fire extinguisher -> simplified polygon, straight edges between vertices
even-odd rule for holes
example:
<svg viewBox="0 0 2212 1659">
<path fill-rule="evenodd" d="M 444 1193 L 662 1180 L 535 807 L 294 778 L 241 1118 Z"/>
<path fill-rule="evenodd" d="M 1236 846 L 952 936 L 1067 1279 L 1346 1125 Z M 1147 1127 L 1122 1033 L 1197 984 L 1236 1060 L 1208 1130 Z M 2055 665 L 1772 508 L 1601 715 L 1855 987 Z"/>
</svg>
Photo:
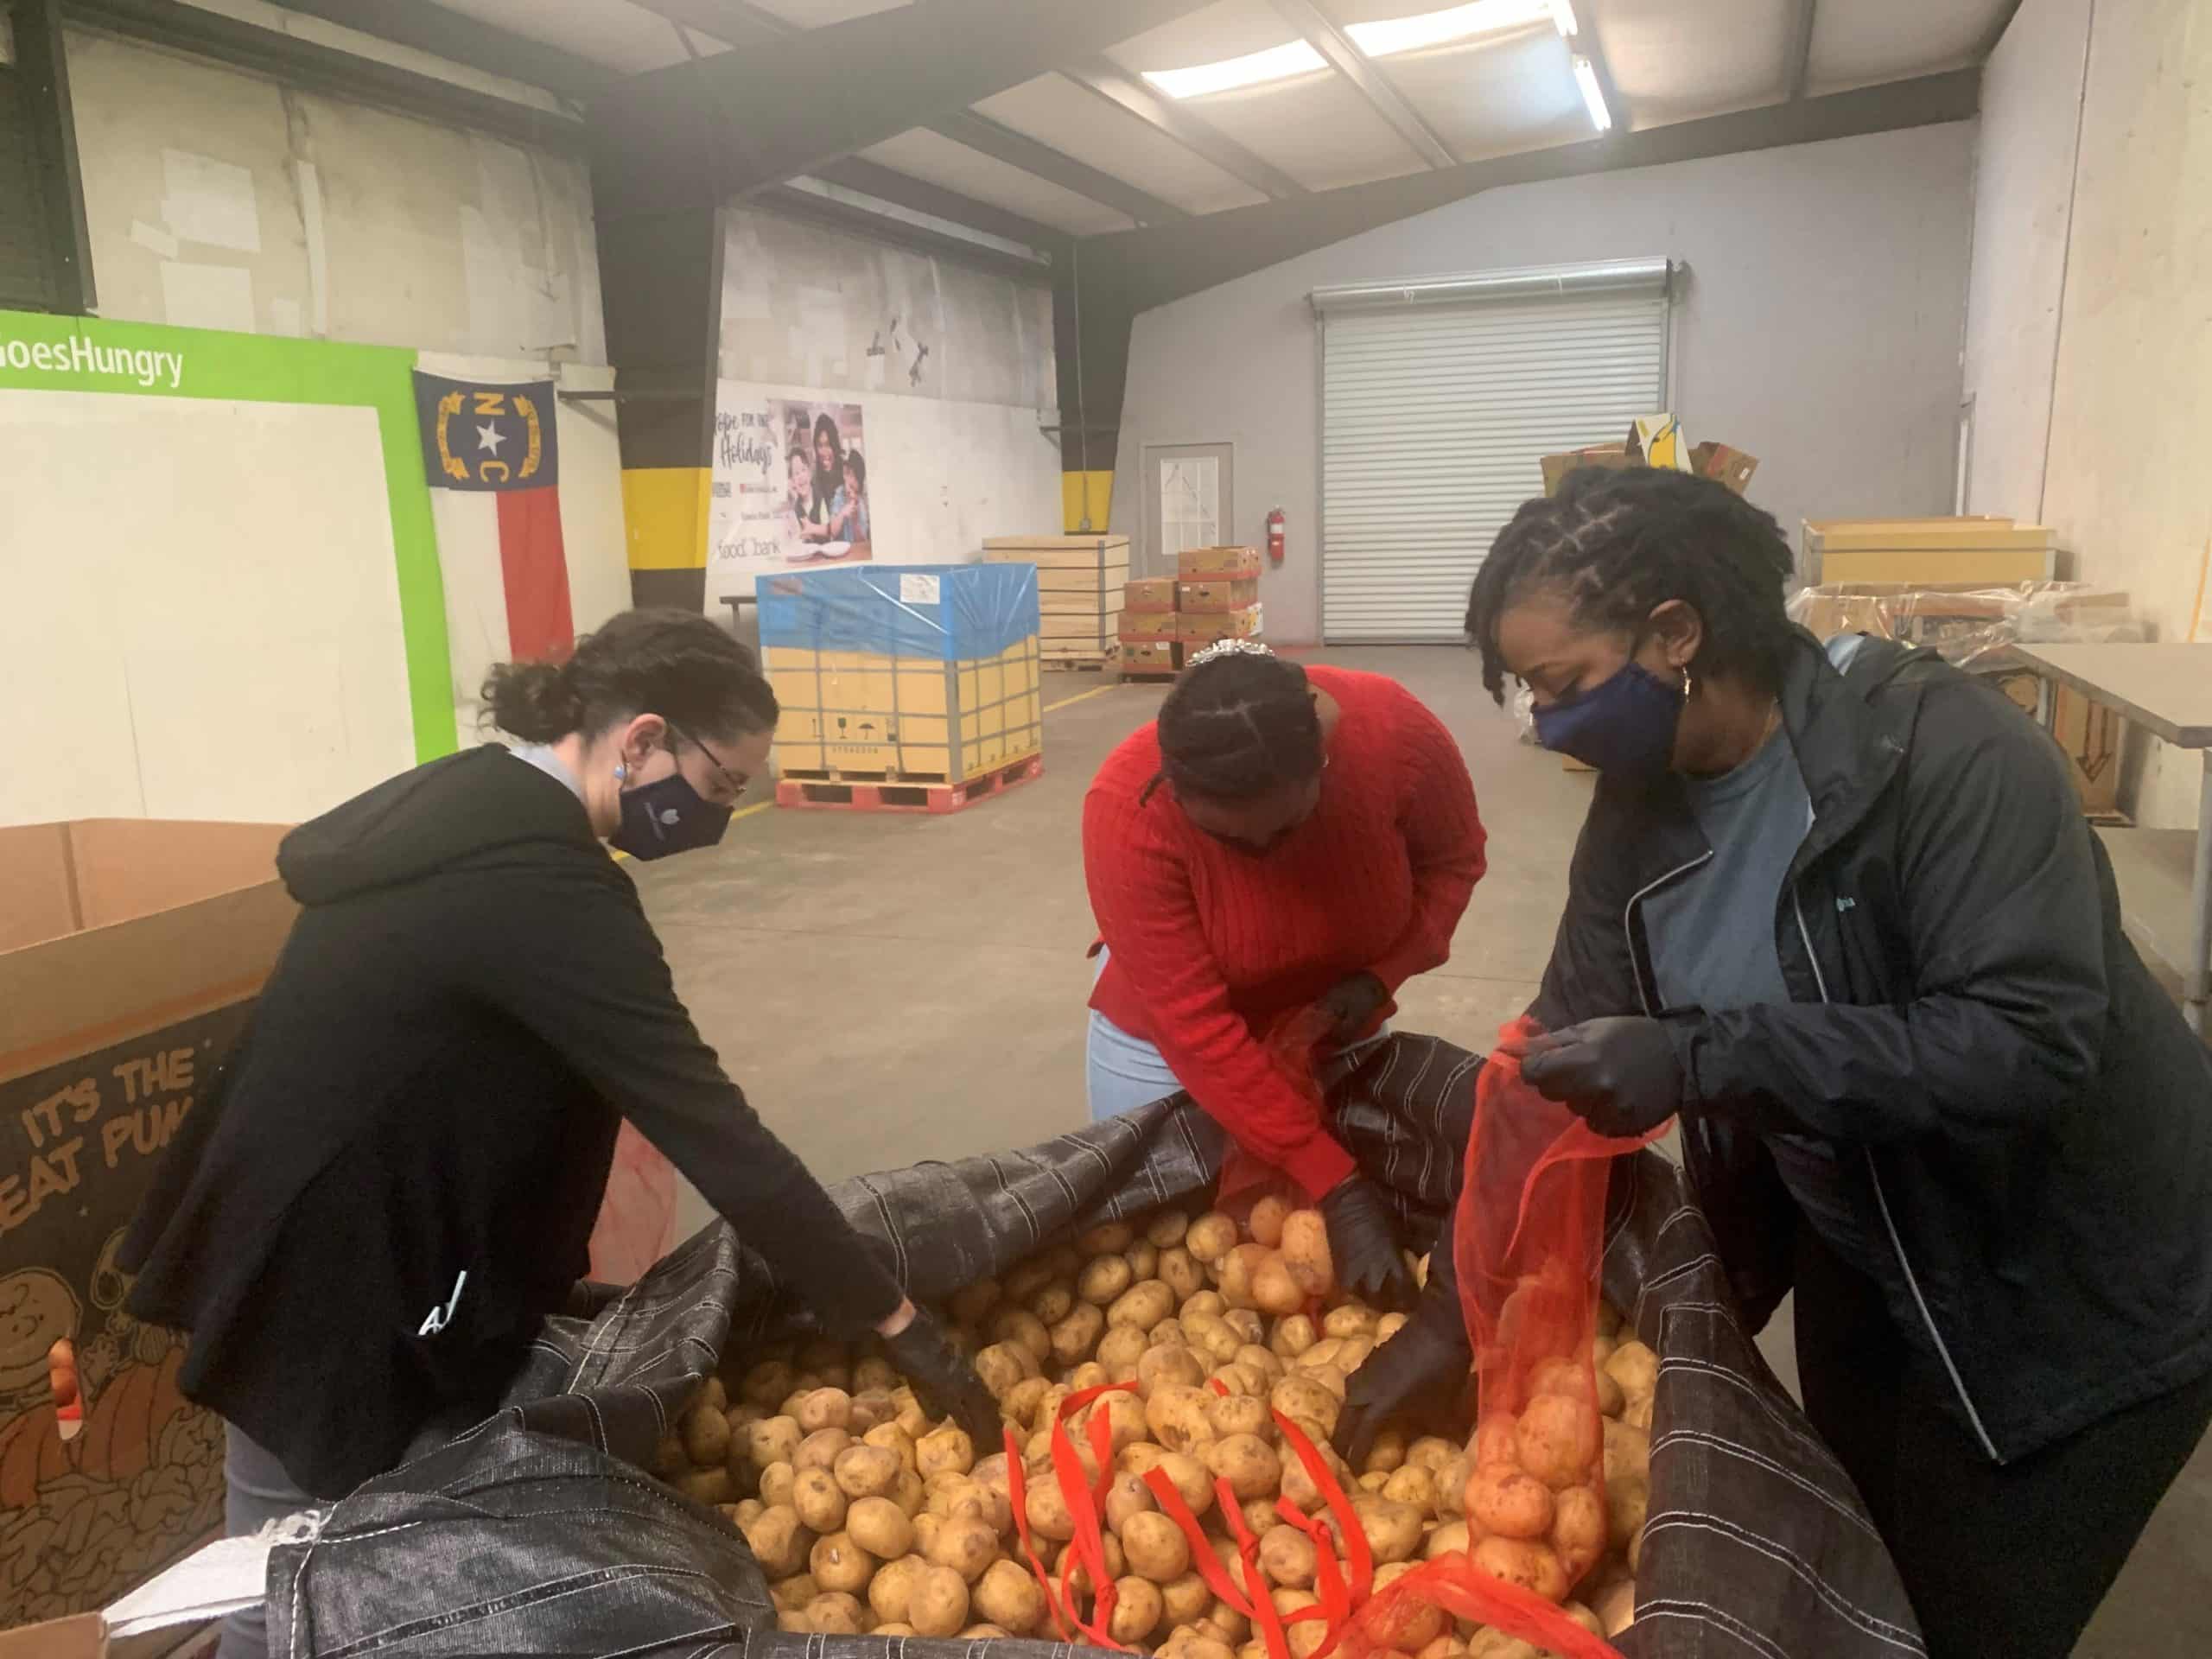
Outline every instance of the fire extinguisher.
<svg viewBox="0 0 2212 1659">
<path fill-rule="evenodd" d="M 1285 556 L 1285 513 L 1280 506 L 1276 506 L 1268 514 L 1265 521 L 1268 556 L 1272 564 L 1281 565 Z"/>
</svg>

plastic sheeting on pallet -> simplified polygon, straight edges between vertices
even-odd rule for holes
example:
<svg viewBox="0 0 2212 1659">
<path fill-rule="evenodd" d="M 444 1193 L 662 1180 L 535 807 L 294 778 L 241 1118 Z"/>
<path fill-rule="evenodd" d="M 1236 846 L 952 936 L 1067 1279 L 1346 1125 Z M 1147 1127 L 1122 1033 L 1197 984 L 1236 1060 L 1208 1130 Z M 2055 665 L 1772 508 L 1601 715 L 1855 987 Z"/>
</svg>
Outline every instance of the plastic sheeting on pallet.
<svg viewBox="0 0 2212 1659">
<path fill-rule="evenodd" d="M 336 1506 L 316 1540 L 277 1549 L 270 1568 L 271 1650 L 297 1659 L 482 1653 L 697 1656 L 741 1649 L 752 1659 L 1043 1659 L 1054 1643 L 779 1634 L 766 1583 L 732 1526 L 642 1473 L 664 1429 L 718 1358 L 802 1330 L 804 1319 L 760 1258 L 717 1223 L 589 1315 L 550 1320 L 499 1415 L 363 1486 Z M 1709 1230 L 1675 1165 L 1649 1152 L 1617 1166 L 1604 1262 L 1606 1292 L 1661 1357 L 1637 1624 L 1618 1643 L 1629 1659 L 1742 1655 L 1895 1659 L 1923 1652 L 1900 1580 L 1840 1468 L 1765 1367 L 1738 1322 Z M 1181 1097 L 1018 1151 L 872 1175 L 839 1184 L 832 1194 L 855 1224 L 880 1239 L 916 1297 L 931 1300 L 1084 1228 L 1209 1191 L 1226 1147 L 1219 1128 Z M 1326 1080 L 1333 1126 L 1368 1173 L 1389 1189 L 1412 1234 L 1432 1231 L 1452 1193 L 1471 1118 L 1476 1057 L 1435 1039 L 1399 1033 Z"/>
<path fill-rule="evenodd" d="M 993 657 L 1040 631 L 1038 569 L 1029 563 L 918 566 L 869 566 L 760 576 L 755 587 L 761 646 L 856 652 L 950 661 Z"/>
</svg>

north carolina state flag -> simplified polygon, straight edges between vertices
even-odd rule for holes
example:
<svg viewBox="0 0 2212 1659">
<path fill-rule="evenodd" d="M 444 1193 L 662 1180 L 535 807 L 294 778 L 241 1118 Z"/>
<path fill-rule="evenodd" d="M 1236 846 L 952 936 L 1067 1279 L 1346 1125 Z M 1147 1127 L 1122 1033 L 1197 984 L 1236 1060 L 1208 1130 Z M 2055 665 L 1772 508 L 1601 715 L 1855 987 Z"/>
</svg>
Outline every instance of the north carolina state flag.
<svg viewBox="0 0 2212 1659">
<path fill-rule="evenodd" d="M 500 385 L 453 379 L 417 370 L 413 373 L 426 479 L 433 490 L 434 518 L 448 592 L 474 586 L 472 563 L 495 550 L 506 639 L 492 643 L 491 660 L 560 660 L 572 647 L 575 628 L 559 508 L 555 385 L 550 379 Z"/>
</svg>

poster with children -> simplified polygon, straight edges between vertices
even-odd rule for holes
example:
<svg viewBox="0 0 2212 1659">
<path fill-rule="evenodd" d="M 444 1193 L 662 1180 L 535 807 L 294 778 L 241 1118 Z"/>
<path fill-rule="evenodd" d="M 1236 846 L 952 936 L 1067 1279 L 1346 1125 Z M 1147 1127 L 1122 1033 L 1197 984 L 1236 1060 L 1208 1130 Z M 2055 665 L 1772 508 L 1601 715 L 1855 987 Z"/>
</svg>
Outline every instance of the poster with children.
<svg viewBox="0 0 2212 1659">
<path fill-rule="evenodd" d="M 861 405 L 753 396 L 725 383 L 718 400 L 709 532 L 709 599 L 753 592 L 753 579 L 763 571 L 861 562 L 872 559 L 871 509 Z"/>
</svg>

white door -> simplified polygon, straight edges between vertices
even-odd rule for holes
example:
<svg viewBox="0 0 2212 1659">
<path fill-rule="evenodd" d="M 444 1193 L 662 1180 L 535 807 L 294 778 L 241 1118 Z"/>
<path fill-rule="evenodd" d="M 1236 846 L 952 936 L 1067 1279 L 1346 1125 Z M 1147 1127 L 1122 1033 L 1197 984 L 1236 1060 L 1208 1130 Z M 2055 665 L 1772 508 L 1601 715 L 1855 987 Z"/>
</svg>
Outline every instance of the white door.
<svg viewBox="0 0 2212 1659">
<path fill-rule="evenodd" d="M 1226 443 L 1148 446 L 1144 449 L 1147 569 L 1158 575 L 1173 575 L 1178 554 L 1192 549 L 1228 543 L 1233 527 L 1233 448 Z"/>
<path fill-rule="evenodd" d="M 1322 632 L 1328 641 L 1459 642 L 1470 584 L 1496 535 L 1523 500 L 1542 493 L 1541 455 L 1623 439 L 1635 418 L 1665 409 L 1667 302 L 1663 296 L 1596 295 L 1324 313 Z"/>
</svg>

